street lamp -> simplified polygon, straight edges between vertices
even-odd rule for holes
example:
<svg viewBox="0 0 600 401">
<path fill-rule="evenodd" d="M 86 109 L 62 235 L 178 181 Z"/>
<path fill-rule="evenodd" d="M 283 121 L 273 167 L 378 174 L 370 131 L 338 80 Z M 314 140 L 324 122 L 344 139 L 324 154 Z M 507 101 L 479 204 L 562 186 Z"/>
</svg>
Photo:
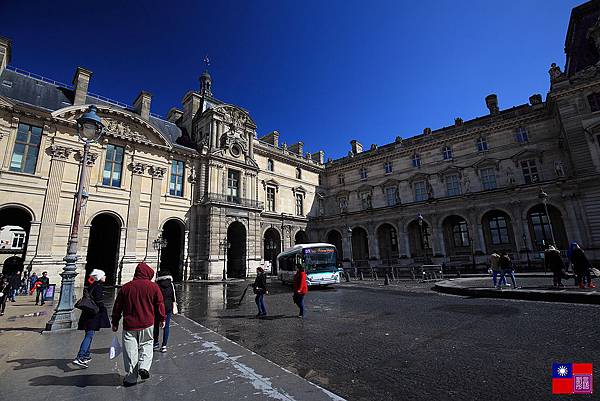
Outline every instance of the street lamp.
<svg viewBox="0 0 600 401">
<path fill-rule="evenodd" d="M 474 248 L 474 240 L 475 230 L 473 226 L 472 225 L 468 225 L 470 238 L 469 239 L 470 244 L 471 246 L 472 266 L 473 271 L 477 270 L 476 269 L 476 262 Z"/>
<path fill-rule="evenodd" d="M 523 233 L 522 237 L 525 248 L 526 253 L 528 270 L 531 270 L 531 264 L 530 260 L 529 251 L 527 243 L 527 238 L 525 233 Z M 546 270 L 545 263 L 544 265 L 544 269 Z"/>
<path fill-rule="evenodd" d="M 74 313 L 74 286 L 75 278 L 77 274 L 76 269 L 79 230 L 79 226 L 82 204 L 87 194 L 84 188 L 87 172 L 87 161 L 91 144 L 98 141 L 104 132 L 104 125 L 99 117 L 96 113 L 97 109 L 95 105 L 91 105 L 82 116 L 76 120 L 77 124 L 78 135 L 84 144 L 75 202 L 75 206 L 66 256 L 62 259 L 66 262 L 61 275 L 61 287 L 59 301 L 53 315 L 46 325 L 46 331 L 54 331 L 74 328 L 76 325 L 76 321 Z"/>
<path fill-rule="evenodd" d="M 166 247 L 168 243 L 166 239 L 162 237 L 162 233 L 160 233 L 157 238 L 153 242 L 153 249 L 157 251 L 158 255 L 157 256 L 157 270 L 160 270 L 160 264 L 161 250 Z"/>
<path fill-rule="evenodd" d="M 227 279 L 227 252 L 230 247 L 231 247 L 231 243 L 228 240 L 226 236 L 222 241 L 219 242 L 219 246 L 223 249 L 224 253 L 224 265 L 222 275 L 222 281 L 226 281 Z"/>
<path fill-rule="evenodd" d="M 350 263 L 350 267 L 352 270 L 353 264 L 353 257 L 352 238 L 352 234 L 353 232 L 351 228 L 349 226 L 347 231 L 348 233 L 349 243 L 350 259 L 349 257 Z M 356 278 L 357 276 L 357 268 L 358 267 L 354 266 L 354 274 Z"/>
<path fill-rule="evenodd" d="M 424 254 L 425 260 L 425 264 L 428 264 L 428 254 L 427 249 L 425 245 L 424 232 L 423 226 L 424 222 L 424 220 L 423 216 L 419 213 L 417 217 L 418 224 L 419 226 L 421 243 Z"/>
<path fill-rule="evenodd" d="M 551 237 L 552 241 L 552 245 L 556 246 L 556 243 L 553 228 L 551 219 L 548 210 L 547 202 L 548 200 L 548 194 L 544 192 L 542 188 L 540 186 L 540 190 L 538 196 L 541 201 L 542 201 L 550 229 Z"/>
<path fill-rule="evenodd" d="M 269 258 L 271 262 L 271 275 L 274 274 L 275 258 L 275 250 L 276 248 L 274 239 L 270 237 L 266 244 L 266 247 L 269 252 Z"/>
</svg>

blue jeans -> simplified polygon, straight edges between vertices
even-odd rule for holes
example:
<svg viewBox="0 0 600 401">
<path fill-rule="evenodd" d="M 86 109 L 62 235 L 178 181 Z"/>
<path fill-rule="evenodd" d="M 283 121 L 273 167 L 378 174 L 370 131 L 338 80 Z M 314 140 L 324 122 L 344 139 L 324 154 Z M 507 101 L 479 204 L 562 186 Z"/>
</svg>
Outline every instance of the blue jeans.
<svg viewBox="0 0 600 401">
<path fill-rule="evenodd" d="M 255 301 L 256 304 L 258 308 L 259 314 L 264 315 L 268 314 L 267 313 L 266 308 L 264 301 L 264 294 L 260 293 L 262 294 L 256 294 Z"/>
<path fill-rule="evenodd" d="M 492 274 L 493 286 L 496 287 L 497 285 L 497 278 L 498 276 L 501 272 L 497 270 L 493 270 Z M 500 283 L 506 285 L 506 277 L 503 277 L 503 281 Z"/>
<path fill-rule="evenodd" d="M 301 295 L 296 293 L 295 295 L 294 293 L 294 303 L 298 306 L 299 310 L 299 316 L 303 316 L 304 314 L 304 295 Z"/>
<path fill-rule="evenodd" d="M 18 294 L 18 288 L 14 289 L 11 289 L 11 300 L 14 301 L 15 301 L 15 298 Z"/>
<path fill-rule="evenodd" d="M 85 335 L 80 347 L 79 351 L 77 355 L 77 359 L 89 358 L 90 356 L 90 350 L 92 342 L 94 335 L 94 330 L 87 330 L 86 332 L 85 330 Z"/>
<path fill-rule="evenodd" d="M 504 283 L 506 283 L 506 275 L 510 276 L 512 282 L 513 288 L 517 288 L 515 276 L 513 271 L 511 270 L 502 270 L 501 273 L 498 285 L 499 287 L 502 283 L 504 279 Z"/>
<path fill-rule="evenodd" d="M 165 327 L 163 330 L 162 346 L 167 346 L 169 336 L 170 332 L 170 322 L 172 314 L 172 312 L 167 312 L 166 314 Z M 154 346 L 158 346 L 159 344 L 159 328 L 160 330 L 159 322 L 156 322 L 154 326 L 153 339 L 154 337 Z"/>
</svg>

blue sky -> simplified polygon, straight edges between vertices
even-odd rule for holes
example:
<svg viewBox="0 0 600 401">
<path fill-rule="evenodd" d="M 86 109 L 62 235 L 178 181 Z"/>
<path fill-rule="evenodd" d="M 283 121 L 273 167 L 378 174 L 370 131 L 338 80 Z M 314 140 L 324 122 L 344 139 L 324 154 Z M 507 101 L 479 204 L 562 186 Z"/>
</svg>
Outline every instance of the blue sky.
<svg viewBox="0 0 600 401">
<path fill-rule="evenodd" d="M 181 99 L 188 90 L 197 88 L 205 54 L 210 56 L 214 96 L 247 109 L 257 123 L 259 136 L 277 129 L 288 144 L 302 140 L 306 151 L 326 150 L 326 156 L 337 158 L 347 154 L 350 139 L 357 139 L 365 145 L 391 143 L 397 135 L 406 138 L 420 133 L 425 126 L 434 129 L 453 124 L 455 116 L 467 120 L 487 113 L 484 97 L 497 92 L 501 109 L 525 103 L 533 92 L 545 95 L 549 88 L 548 69 L 552 61 L 564 66 L 564 40 L 571 8 L 583 2 L 571 0 L 507 0 L 500 2 L 467 0 L 373 1 L 340 0 L 330 1 L 259 1 L 115 1 L 91 2 L 2 0 L 0 35 L 13 39 L 13 65 L 69 84 L 77 65 L 94 71 L 90 91 L 130 104 L 142 88 L 153 93 L 152 111 L 164 115 L 172 107 L 181 108 Z"/>
</svg>

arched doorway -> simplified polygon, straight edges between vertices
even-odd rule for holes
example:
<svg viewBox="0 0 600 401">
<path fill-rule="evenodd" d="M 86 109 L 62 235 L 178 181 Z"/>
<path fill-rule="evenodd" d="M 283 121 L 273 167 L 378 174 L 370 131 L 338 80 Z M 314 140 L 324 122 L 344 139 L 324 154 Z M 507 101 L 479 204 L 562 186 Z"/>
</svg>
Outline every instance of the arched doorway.
<svg viewBox="0 0 600 401">
<path fill-rule="evenodd" d="M 471 239 L 472 233 L 467 222 L 462 216 L 452 215 L 444 218 L 442 225 L 446 255 L 450 256 L 467 255 L 471 254 Z"/>
<path fill-rule="evenodd" d="M 184 237 L 184 226 L 182 222 L 176 219 L 170 219 L 163 225 L 162 236 L 166 241 L 166 247 L 161 251 L 160 270 L 166 270 L 170 272 L 175 282 L 182 282 L 183 274 Z"/>
<path fill-rule="evenodd" d="M 377 231 L 380 260 L 383 265 L 391 265 L 395 263 L 399 257 L 398 244 L 398 239 L 396 230 L 392 225 L 385 223 L 380 225 Z"/>
<path fill-rule="evenodd" d="M 299 230 L 295 235 L 295 245 L 308 243 L 308 238 L 306 232 L 303 230 Z"/>
<path fill-rule="evenodd" d="M 337 262 L 338 266 L 343 260 L 343 252 L 342 237 L 339 231 L 335 230 L 333 230 L 328 233 L 326 242 L 335 246 L 336 246 L 337 252 Z"/>
<path fill-rule="evenodd" d="M 410 250 L 412 258 L 419 258 L 426 259 L 432 255 L 431 242 L 431 230 L 429 225 L 426 221 L 422 220 L 422 227 L 417 220 L 413 220 L 407 227 L 409 239 Z"/>
<path fill-rule="evenodd" d="M 512 252 L 516 251 L 514 233 L 511 219 L 507 213 L 499 210 L 492 210 L 485 213 L 482 217 L 482 225 L 486 249 L 488 254 L 495 252 L 499 253 L 503 251 Z"/>
<path fill-rule="evenodd" d="M 86 261 L 86 277 L 94 269 L 102 269 L 106 274 L 106 285 L 114 285 L 119 283 L 118 265 L 121 224 L 119 220 L 113 215 L 109 213 L 100 213 L 92 219 L 90 231 Z"/>
<path fill-rule="evenodd" d="M 369 251 L 368 236 L 366 230 L 360 227 L 352 228 L 352 236 L 351 240 L 352 244 L 352 254 L 354 263 L 358 265 L 364 264 L 368 264 L 369 255 Z"/>
<path fill-rule="evenodd" d="M 567 249 L 567 237 L 561 213 L 557 208 L 551 205 L 547 205 L 548 213 L 550 216 L 550 223 L 543 204 L 538 204 L 530 209 L 528 213 L 528 223 L 533 245 L 536 250 L 542 251 L 546 249 L 548 245 L 552 244 L 552 232 L 556 241 L 556 246 L 560 249 Z"/>
<path fill-rule="evenodd" d="M 246 274 L 246 230 L 243 224 L 239 222 L 234 222 L 228 227 L 227 234 L 228 247 L 227 254 L 227 276 L 234 278 L 245 278 Z"/>
<path fill-rule="evenodd" d="M 271 227 L 265 231 L 264 238 L 264 260 L 271 263 L 271 274 L 276 275 L 277 273 L 277 256 L 281 251 L 281 241 L 279 232 L 274 228 Z"/>
<path fill-rule="evenodd" d="M 14 206 L 10 206 L 0 209 L 0 260 L 2 263 L 2 273 L 8 275 L 15 273 L 23 270 L 23 265 L 27 249 L 32 218 L 31 214 L 23 208 Z"/>
</svg>

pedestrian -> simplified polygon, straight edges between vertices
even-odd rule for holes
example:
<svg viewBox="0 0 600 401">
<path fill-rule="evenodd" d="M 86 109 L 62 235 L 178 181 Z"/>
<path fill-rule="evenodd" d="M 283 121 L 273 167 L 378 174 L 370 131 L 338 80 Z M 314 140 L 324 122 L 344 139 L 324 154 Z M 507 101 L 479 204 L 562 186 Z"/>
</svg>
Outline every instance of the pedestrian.
<svg viewBox="0 0 600 401">
<path fill-rule="evenodd" d="M 40 303 L 40 296 L 41 298 L 41 303 L 42 307 L 45 303 L 45 298 L 47 288 L 48 290 L 49 284 L 49 278 L 47 277 L 47 273 L 45 270 L 42 274 L 42 276 L 37 279 L 35 284 L 36 288 L 36 300 L 35 305 L 39 305 L 37 304 Z"/>
<path fill-rule="evenodd" d="M 517 289 L 516 281 L 513 268 L 512 263 L 507 253 L 504 251 L 500 253 L 499 265 L 501 272 L 501 274 L 496 288 L 500 290 L 503 279 L 506 284 L 506 278 L 505 280 L 506 275 L 510 276 L 512 282 L 513 288 Z"/>
<path fill-rule="evenodd" d="M 497 279 L 499 274 L 501 273 L 499 265 L 500 255 L 494 252 L 490 256 L 490 268 L 492 271 L 492 276 L 493 286 L 497 288 Z M 503 284 L 506 285 L 506 278 L 503 279 Z"/>
<path fill-rule="evenodd" d="M 293 299 L 294 303 L 298 306 L 299 310 L 299 318 L 304 318 L 304 297 L 308 291 L 308 286 L 306 280 L 306 274 L 304 268 L 301 264 L 297 264 L 296 269 L 297 267 L 296 275 L 295 273 L 294 277 L 293 292 L 294 290 Z"/>
<path fill-rule="evenodd" d="M 576 284 L 581 288 L 585 288 L 586 282 L 589 288 L 595 288 L 594 284 L 591 280 L 591 272 L 590 274 L 591 265 L 586 256 L 583 250 L 576 241 L 572 241 L 569 249 L 570 259 L 573 266 L 573 270 L 576 276 Z"/>
<path fill-rule="evenodd" d="M 0 280 L 0 316 L 3 316 L 5 311 L 6 303 L 9 297 L 10 285 L 7 278 L 5 277 L 1 277 Z"/>
<path fill-rule="evenodd" d="M 565 287 L 562 283 L 563 278 L 567 279 L 570 277 L 566 273 L 564 269 L 564 264 L 561 257 L 560 252 L 554 246 L 550 245 L 544 253 L 544 262 L 546 269 L 552 271 L 553 275 L 553 287 Z"/>
<path fill-rule="evenodd" d="M 87 310 L 83 310 L 80 316 L 78 324 L 78 330 L 84 330 L 85 334 L 80 346 L 78 354 L 73 363 L 84 368 L 88 368 L 88 363 L 91 361 L 90 350 L 95 332 L 103 328 L 110 328 L 111 325 L 106 308 L 103 301 L 103 284 L 106 278 L 104 271 L 97 269 L 93 269 L 87 281 L 88 286 L 84 290 L 98 307 L 98 312 L 94 313 Z"/>
<path fill-rule="evenodd" d="M 33 289 L 34 285 L 38 278 L 37 274 L 34 271 L 31 276 L 29 278 L 29 284 L 28 291 L 30 291 Z"/>
<path fill-rule="evenodd" d="M 126 375 L 122 384 L 127 387 L 137 384 L 138 375 L 143 381 L 149 378 L 153 355 L 153 330 L 155 319 L 160 322 L 160 327 L 164 329 L 166 317 L 162 294 L 157 284 L 151 281 L 154 276 L 154 271 L 147 263 L 142 262 L 137 265 L 134 275 L 133 280 L 125 284 L 119 291 L 113 306 L 112 319 L 112 331 L 117 332 L 121 316 L 123 316 L 123 333 L 122 337 L 124 366 Z"/>
<path fill-rule="evenodd" d="M 253 284 L 252 285 L 255 296 L 255 302 L 258 309 L 258 314 L 255 316 L 259 318 L 266 316 L 267 314 L 266 308 L 264 300 L 264 295 L 268 294 L 266 273 L 263 268 L 259 266 L 257 269 L 257 275 Z"/>
<path fill-rule="evenodd" d="M 162 347 L 159 340 L 160 321 L 156 318 L 154 324 L 153 337 L 154 343 L 153 348 L 163 353 L 167 352 L 167 347 L 170 330 L 170 321 L 174 310 L 174 306 L 176 302 L 176 297 L 172 277 L 168 271 L 160 271 L 157 275 L 156 283 L 158 284 L 163 297 L 164 306 L 166 318 L 164 325 L 162 341 Z"/>
<path fill-rule="evenodd" d="M 16 302 L 15 298 L 18 294 L 19 289 L 21 284 L 21 271 L 16 272 L 10 276 L 9 280 L 10 288 L 10 296 L 11 302 Z"/>
<path fill-rule="evenodd" d="M 24 270 L 20 285 L 19 292 L 20 295 L 27 295 L 28 289 L 28 279 L 29 281 L 28 272 Z"/>
</svg>

